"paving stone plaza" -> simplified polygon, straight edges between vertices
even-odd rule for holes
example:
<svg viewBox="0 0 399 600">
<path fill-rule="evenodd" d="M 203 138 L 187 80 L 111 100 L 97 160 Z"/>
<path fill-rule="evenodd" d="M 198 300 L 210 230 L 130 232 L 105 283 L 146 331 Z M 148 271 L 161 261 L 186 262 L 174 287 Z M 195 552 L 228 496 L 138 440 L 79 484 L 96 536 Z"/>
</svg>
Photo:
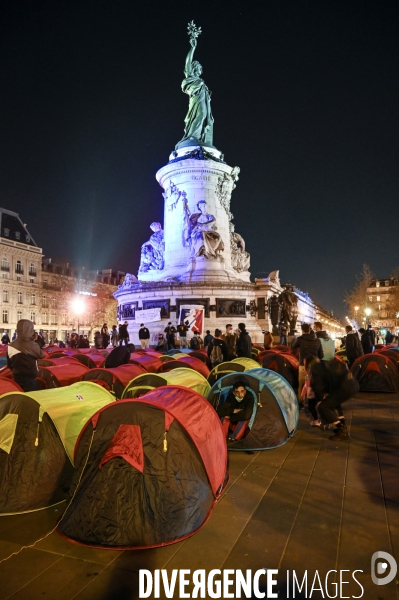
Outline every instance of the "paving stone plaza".
<svg viewBox="0 0 399 600">
<path fill-rule="evenodd" d="M 370 575 L 370 560 L 375 551 L 385 551 L 399 559 L 398 483 L 399 453 L 398 432 L 399 394 L 360 394 L 345 406 L 351 433 L 350 442 L 333 443 L 328 438 L 328 433 L 309 426 L 302 410 L 298 431 L 288 443 L 278 449 L 250 454 L 230 452 L 230 483 L 210 519 L 198 533 L 182 543 L 151 550 L 122 552 L 88 548 L 68 543 L 54 533 L 42 541 L 0 564 L 0 600 L 36 600 L 46 598 L 61 600 L 133 600 L 139 597 L 139 570 L 172 569 L 242 569 L 279 569 L 279 598 L 329 597 L 316 590 L 310 597 L 310 589 L 317 570 L 323 583 L 328 570 L 343 570 L 342 581 L 353 581 L 342 585 L 342 592 L 338 597 L 359 597 L 362 589 L 351 579 L 351 572 L 358 570 L 357 579 L 364 589 L 363 597 L 369 600 L 394 600 L 399 598 L 395 581 L 384 586 L 373 585 Z M 53 528 L 63 511 L 64 504 L 25 515 L 0 517 L 0 545 L 1 559 L 44 536 Z M 286 571 L 295 572 L 300 582 L 307 569 L 309 590 L 287 595 Z M 330 597 L 334 597 L 334 586 L 329 588 Z"/>
</svg>

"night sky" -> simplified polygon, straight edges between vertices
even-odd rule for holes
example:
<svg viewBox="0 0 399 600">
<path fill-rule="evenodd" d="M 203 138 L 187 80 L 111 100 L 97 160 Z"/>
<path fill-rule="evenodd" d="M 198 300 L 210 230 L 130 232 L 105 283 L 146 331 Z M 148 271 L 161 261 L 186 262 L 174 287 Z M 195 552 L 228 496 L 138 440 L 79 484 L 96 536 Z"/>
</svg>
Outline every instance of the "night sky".
<svg viewBox="0 0 399 600">
<path fill-rule="evenodd" d="M 137 273 L 141 244 L 149 238 L 151 221 L 163 221 L 163 196 L 154 176 L 182 136 L 189 98 L 180 89 L 189 41 L 186 24 L 193 19 L 202 30 L 195 56 L 204 67 L 203 79 L 211 90 L 214 120 L 214 145 L 225 154 L 226 163 L 242 168 L 231 206 L 237 231 L 245 238 L 251 257 L 251 277 L 266 277 L 271 270 L 279 269 L 282 284 L 289 281 L 310 294 L 314 301 L 342 317 L 345 313 L 342 297 L 366 262 L 381 279 L 387 277 L 398 264 L 399 189 L 399 4 L 395 2 L 295 0 L 207 2 L 135 2 L 131 0 L 47 2 L 10 0 L 2 3 L 0 26 L 1 131 L 0 136 L 0 206 L 18 212 L 46 257 L 61 258 L 92 268 L 112 268 Z"/>
</svg>

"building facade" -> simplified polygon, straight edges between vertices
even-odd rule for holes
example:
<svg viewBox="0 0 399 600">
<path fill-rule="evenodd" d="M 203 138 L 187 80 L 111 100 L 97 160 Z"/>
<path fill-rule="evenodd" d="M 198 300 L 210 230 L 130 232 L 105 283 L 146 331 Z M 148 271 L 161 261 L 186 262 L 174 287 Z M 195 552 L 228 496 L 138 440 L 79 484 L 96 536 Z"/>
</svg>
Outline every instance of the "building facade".
<svg viewBox="0 0 399 600">
<path fill-rule="evenodd" d="M 113 293 L 122 280 L 125 273 L 109 270 L 99 271 L 88 271 L 71 267 L 68 263 L 54 263 L 49 259 L 43 259 L 43 250 L 36 243 L 17 213 L 0 208 L 0 280 L 1 284 L 0 303 L 0 334 L 7 332 L 11 339 L 19 319 L 31 319 L 38 331 L 42 331 L 46 341 L 57 339 L 64 340 L 67 333 L 74 329 L 92 338 L 93 332 L 101 327 L 105 321 L 110 326 L 116 323 L 116 315 L 117 303 L 113 297 Z"/>
<path fill-rule="evenodd" d="M 399 281 L 396 277 L 392 276 L 386 279 L 373 279 L 370 283 L 367 289 L 367 297 L 364 309 L 355 307 L 355 312 L 358 312 L 357 320 L 360 326 L 364 326 L 366 322 L 370 322 L 376 329 L 389 329 L 397 336 L 399 321 Z"/>
</svg>

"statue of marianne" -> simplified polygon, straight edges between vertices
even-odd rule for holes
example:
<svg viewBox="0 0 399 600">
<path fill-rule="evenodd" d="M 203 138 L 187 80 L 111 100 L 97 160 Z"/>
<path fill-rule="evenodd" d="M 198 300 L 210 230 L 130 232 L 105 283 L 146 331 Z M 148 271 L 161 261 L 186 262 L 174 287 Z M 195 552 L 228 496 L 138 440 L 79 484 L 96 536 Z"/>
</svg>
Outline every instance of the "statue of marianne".
<svg viewBox="0 0 399 600">
<path fill-rule="evenodd" d="M 185 66 L 185 78 L 182 83 L 182 91 L 190 96 L 189 107 L 185 122 L 184 136 L 176 147 L 192 138 L 194 146 L 196 141 L 213 146 L 213 124 L 214 120 L 211 111 L 211 94 L 205 83 L 201 78 L 202 70 L 201 64 L 197 61 L 193 61 L 194 52 L 197 45 L 197 38 L 201 30 L 190 24 L 189 31 L 191 48 L 187 56 Z"/>
</svg>

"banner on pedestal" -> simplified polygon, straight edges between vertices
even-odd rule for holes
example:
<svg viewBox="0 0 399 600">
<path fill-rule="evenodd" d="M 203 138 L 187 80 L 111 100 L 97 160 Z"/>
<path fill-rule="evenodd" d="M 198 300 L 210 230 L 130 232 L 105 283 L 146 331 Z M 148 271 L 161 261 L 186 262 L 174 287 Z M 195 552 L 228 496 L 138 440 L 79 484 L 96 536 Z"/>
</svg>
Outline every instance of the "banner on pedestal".
<svg viewBox="0 0 399 600">
<path fill-rule="evenodd" d="M 204 333 L 204 314 L 205 310 L 203 305 L 180 305 L 180 309 L 179 322 L 184 322 L 188 326 L 191 333 L 199 332 L 202 337 Z"/>
<path fill-rule="evenodd" d="M 157 321 L 161 321 L 161 310 L 160 306 L 155 308 L 145 309 L 135 312 L 135 319 L 136 323 L 140 322 L 145 324 Z"/>
</svg>

